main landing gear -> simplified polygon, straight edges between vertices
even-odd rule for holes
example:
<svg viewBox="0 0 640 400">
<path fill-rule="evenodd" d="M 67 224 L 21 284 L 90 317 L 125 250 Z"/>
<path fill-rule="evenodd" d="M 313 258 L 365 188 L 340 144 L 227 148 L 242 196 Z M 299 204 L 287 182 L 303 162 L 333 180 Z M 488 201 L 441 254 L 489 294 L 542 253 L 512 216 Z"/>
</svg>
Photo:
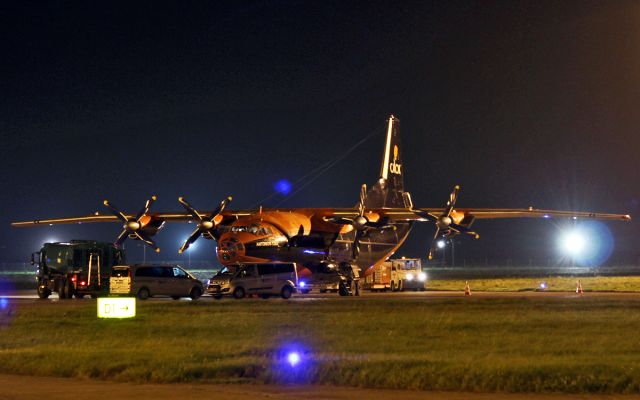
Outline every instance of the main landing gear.
<svg viewBox="0 0 640 400">
<path fill-rule="evenodd" d="M 359 269 L 356 265 L 352 265 L 348 263 L 340 263 L 339 268 L 340 281 L 339 284 L 339 292 L 338 290 L 340 296 L 360 296 L 359 273 Z"/>
</svg>

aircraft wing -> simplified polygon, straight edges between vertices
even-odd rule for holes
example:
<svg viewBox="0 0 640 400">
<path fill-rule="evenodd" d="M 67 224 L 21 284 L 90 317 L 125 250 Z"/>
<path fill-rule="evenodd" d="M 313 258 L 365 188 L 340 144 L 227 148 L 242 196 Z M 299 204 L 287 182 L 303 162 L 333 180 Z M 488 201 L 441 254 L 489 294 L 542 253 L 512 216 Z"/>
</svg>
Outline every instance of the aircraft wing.
<svg viewBox="0 0 640 400">
<path fill-rule="evenodd" d="M 455 214 L 460 214 L 477 219 L 519 218 L 542 218 L 546 219 L 557 218 L 584 219 L 612 220 L 631 221 L 631 216 L 627 214 L 618 214 L 591 212 L 548 210 L 530 208 L 520 209 L 485 209 L 461 208 L 453 210 Z M 437 208 L 435 209 L 421 209 L 413 210 L 422 213 L 426 213 L 436 216 L 440 215 L 444 212 L 444 208 Z"/>
<path fill-rule="evenodd" d="M 40 225 L 78 224 L 89 223 L 99 223 L 106 222 L 113 223 L 122 221 L 114 215 L 104 215 L 96 213 L 84 216 L 46 219 L 14 222 L 11 225 L 15 227 L 28 227 Z M 149 213 L 148 216 L 155 220 L 171 222 L 180 222 L 193 221 L 196 219 L 190 213 L 182 212 L 164 212 L 160 213 Z M 248 211 L 238 211 L 228 210 L 221 213 L 224 219 L 232 219 L 252 214 Z M 197 211 L 204 217 L 210 216 L 213 211 Z M 135 218 L 135 214 L 123 214 L 128 219 Z"/>
</svg>

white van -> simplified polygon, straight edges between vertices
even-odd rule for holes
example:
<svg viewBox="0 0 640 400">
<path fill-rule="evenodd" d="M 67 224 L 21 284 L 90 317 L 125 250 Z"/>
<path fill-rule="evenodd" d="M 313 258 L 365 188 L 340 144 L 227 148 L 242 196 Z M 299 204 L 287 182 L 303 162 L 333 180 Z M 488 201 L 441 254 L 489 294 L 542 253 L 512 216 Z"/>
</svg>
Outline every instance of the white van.
<svg viewBox="0 0 640 400">
<path fill-rule="evenodd" d="M 259 295 L 264 298 L 272 296 L 280 296 L 285 299 L 290 298 L 292 294 L 296 291 L 298 279 L 297 274 L 297 268 L 295 263 L 250 263 L 246 264 L 241 264 L 231 265 L 227 267 L 210 279 L 207 290 L 214 298 L 218 299 L 225 295 L 231 295 L 238 300 L 248 295 L 255 294 Z"/>
<path fill-rule="evenodd" d="M 133 295 L 143 300 L 153 296 L 171 296 L 175 301 L 183 297 L 189 297 L 194 300 L 200 297 L 203 292 L 203 287 L 202 283 L 178 265 L 121 265 L 113 267 L 110 282 L 110 293 L 116 295 Z"/>
</svg>

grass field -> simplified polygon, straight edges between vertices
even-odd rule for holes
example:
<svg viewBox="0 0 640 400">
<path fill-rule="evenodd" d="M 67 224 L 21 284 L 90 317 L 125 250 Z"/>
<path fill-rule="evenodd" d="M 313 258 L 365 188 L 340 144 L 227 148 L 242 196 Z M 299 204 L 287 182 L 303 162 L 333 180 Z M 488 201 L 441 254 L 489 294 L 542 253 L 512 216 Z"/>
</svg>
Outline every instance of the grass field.
<svg viewBox="0 0 640 400">
<path fill-rule="evenodd" d="M 138 317 L 130 320 L 98 320 L 95 301 L 44 302 L 37 304 L 1 304 L 0 333 L 0 372 L 9 373 L 107 379 L 119 381 L 146 382 L 309 383 L 370 387 L 468 391 L 640 393 L 640 301 L 569 296 L 549 298 L 480 298 L 472 297 L 420 299 L 340 298 L 292 301 L 255 299 L 187 302 L 138 302 Z M 287 351 L 298 350 L 302 360 L 294 368 L 287 362 Z"/>
<path fill-rule="evenodd" d="M 547 277 L 534 277 L 500 278 L 484 279 L 480 278 L 464 280 L 465 279 L 442 279 L 430 280 L 427 285 L 429 290 L 450 290 L 459 291 L 464 290 L 465 282 L 469 282 L 471 289 L 477 291 L 525 291 L 540 290 L 540 285 L 543 281 L 546 285 L 546 291 L 575 291 L 579 279 L 584 291 L 605 291 L 636 292 L 640 292 L 640 276 L 622 276 L 618 277 L 606 276 L 558 277 L 556 276 L 549 276 Z"/>
</svg>

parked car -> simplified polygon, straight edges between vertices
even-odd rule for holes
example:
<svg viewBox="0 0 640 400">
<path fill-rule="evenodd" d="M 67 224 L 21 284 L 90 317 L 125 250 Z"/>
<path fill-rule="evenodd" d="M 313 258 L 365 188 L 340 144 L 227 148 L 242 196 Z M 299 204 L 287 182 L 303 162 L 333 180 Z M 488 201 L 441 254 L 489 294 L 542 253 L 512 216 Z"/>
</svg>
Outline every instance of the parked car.
<svg viewBox="0 0 640 400">
<path fill-rule="evenodd" d="M 148 265 L 139 264 L 130 266 L 126 265 L 113 266 L 110 281 L 110 293 L 118 295 L 133 295 L 143 300 L 153 296 L 169 296 L 176 300 L 182 297 L 189 297 L 194 300 L 200 297 L 204 292 L 202 282 L 197 279 L 178 265 Z"/>
<path fill-rule="evenodd" d="M 280 296 L 285 299 L 289 299 L 296 290 L 297 284 L 297 268 L 295 263 L 251 263 L 249 264 L 239 264 L 230 266 L 223 270 L 210 279 L 207 291 L 209 293 L 218 299 L 225 295 L 231 295 L 238 300 L 248 295 L 255 294 L 259 295 L 264 298 L 272 296 Z"/>
</svg>

